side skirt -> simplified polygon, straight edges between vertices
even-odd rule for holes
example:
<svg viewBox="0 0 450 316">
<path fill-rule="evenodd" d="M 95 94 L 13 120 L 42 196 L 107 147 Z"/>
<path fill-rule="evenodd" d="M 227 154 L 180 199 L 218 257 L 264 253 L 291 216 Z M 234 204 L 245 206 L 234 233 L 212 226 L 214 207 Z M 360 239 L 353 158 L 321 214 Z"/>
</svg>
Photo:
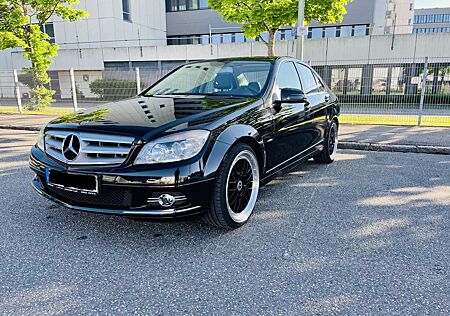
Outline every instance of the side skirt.
<svg viewBox="0 0 450 316">
<path fill-rule="evenodd" d="M 260 186 L 263 186 L 274 179 L 280 175 L 285 174 L 302 163 L 306 161 L 317 154 L 321 152 L 323 148 L 322 142 L 320 142 L 298 156 L 298 158 L 283 164 L 283 165 L 272 170 L 264 175 L 264 176 L 260 181 Z"/>
</svg>

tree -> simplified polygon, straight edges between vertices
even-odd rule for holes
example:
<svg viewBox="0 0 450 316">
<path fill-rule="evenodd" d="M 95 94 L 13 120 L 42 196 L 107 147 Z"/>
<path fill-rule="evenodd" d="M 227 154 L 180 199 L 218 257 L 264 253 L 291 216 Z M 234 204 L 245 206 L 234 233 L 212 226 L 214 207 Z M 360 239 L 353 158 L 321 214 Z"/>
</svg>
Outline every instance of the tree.
<svg viewBox="0 0 450 316">
<path fill-rule="evenodd" d="M 52 16 L 57 16 L 68 21 L 75 21 L 88 15 L 85 11 L 73 8 L 72 6 L 80 1 L 78 0 L 0 0 L 0 50 L 16 47 L 20 47 L 24 50 L 23 55 L 30 60 L 31 67 L 24 70 L 30 74 L 32 79 L 31 88 L 32 97 L 29 106 L 30 109 L 38 109 L 46 106 L 53 102 L 52 96 L 55 92 L 46 88 L 46 86 L 50 81 L 47 71 L 49 66 L 52 62 L 51 58 L 57 56 L 58 45 L 50 42 L 50 37 L 42 31 L 43 27 Z"/>
<path fill-rule="evenodd" d="M 209 6 L 220 13 L 226 21 L 243 24 L 242 30 L 247 38 L 259 38 L 268 46 L 268 56 L 274 56 L 275 33 L 283 26 L 294 26 L 297 21 L 298 9 L 298 0 L 208 0 Z M 342 16 L 347 13 L 345 6 L 353 0 L 306 0 L 305 7 L 305 21 L 308 25 L 313 19 L 320 23 L 336 23 L 342 21 Z M 268 32 L 268 40 L 263 39 L 260 34 L 264 32 Z"/>
</svg>

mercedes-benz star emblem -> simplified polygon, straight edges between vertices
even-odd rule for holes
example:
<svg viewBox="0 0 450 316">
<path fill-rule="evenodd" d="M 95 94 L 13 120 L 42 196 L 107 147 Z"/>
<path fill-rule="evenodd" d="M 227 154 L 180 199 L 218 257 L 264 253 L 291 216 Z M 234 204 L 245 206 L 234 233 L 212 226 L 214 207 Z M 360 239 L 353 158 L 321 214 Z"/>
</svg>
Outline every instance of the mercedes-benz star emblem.
<svg viewBox="0 0 450 316">
<path fill-rule="evenodd" d="M 67 160 L 71 161 L 75 159 L 78 155 L 80 150 L 80 141 L 79 139 L 76 135 L 72 134 L 66 137 L 63 143 L 62 150 L 63 155 Z"/>
</svg>

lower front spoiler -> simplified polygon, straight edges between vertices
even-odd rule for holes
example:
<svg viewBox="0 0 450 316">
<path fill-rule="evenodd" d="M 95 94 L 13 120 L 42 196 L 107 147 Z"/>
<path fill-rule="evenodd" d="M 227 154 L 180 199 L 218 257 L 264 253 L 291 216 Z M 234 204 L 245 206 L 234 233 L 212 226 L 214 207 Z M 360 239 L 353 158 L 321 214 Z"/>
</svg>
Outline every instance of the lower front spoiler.
<svg viewBox="0 0 450 316">
<path fill-rule="evenodd" d="M 72 205 L 56 198 L 45 192 L 39 178 L 34 178 L 32 182 L 33 187 L 39 194 L 53 202 L 65 207 L 76 210 L 94 213 L 117 215 L 120 215 L 130 217 L 142 217 L 160 219 L 168 219 L 184 217 L 197 215 L 203 213 L 202 206 L 190 206 L 186 207 L 161 209 L 157 210 L 137 209 L 126 209 L 122 210 L 118 209 L 110 209 L 96 208 Z"/>
</svg>

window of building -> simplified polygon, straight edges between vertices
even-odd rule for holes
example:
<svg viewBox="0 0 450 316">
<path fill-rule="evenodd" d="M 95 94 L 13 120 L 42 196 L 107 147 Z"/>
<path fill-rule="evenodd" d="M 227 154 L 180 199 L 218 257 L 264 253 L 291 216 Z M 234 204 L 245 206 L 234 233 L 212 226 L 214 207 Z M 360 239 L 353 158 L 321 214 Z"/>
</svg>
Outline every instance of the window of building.
<svg viewBox="0 0 450 316">
<path fill-rule="evenodd" d="M 352 26 L 341 26 L 340 33 L 340 37 L 348 37 L 352 36 Z"/>
<path fill-rule="evenodd" d="M 129 0 L 122 0 L 123 18 L 123 20 L 127 21 L 131 21 L 131 16 L 130 5 Z"/>
<path fill-rule="evenodd" d="M 302 64 L 296 63 L 296 66 L 300 76 L 301 82 L 303 89 L 303 91 L 305 94 L 317 92 L 318 88 L 316 80 L 312 72 L 309 68 Z"/>
<path fill-rule="evenodd" d="M 235 33 L 235 42 L 236 42 L 240 43 L 245 42 L 245 38 L 243 33 Z"/>
<path fill-rule="evenodd" d="M 178 0 L 178 10 L 181 11 L 186 11 L 187 9 L 187 5 L 186 0 Z"/>
<path fill-rule="evenodd" d="M 189 0 L 187 1 L 188 7 L 191 10 L 195 10 L 199 8 L 199 4 L 198 0 Z"/>
<path fill-rule="evenodd" d="M 202 35 L 200 36 L 201 40 L 201 44 L 209 44 L 209 35 Z"/>
<path fill-rule="evenodd" d="M 218 44 L 222 42 L 222 35 L 220 34 L 212 34 L 212 43 L 214 44 Z"/>
<path fill-rule="evenodd" d="M 402 94 L 404 93 L 406 84 L 405 79 L 405 68 L 403 67 L 392 67 L 391 72 L 390 93 L 391 94 Z"/>
<path fill-rule="evenodd" d="M 105 70 L 129 70 L 130 68 L 130 63 L 128 62 L 104 62 L 104 66 Z"/>
<path fill-rule="evenodd" d="M 315 39 L 318 38 L 323 38 L 323 28 L 312 28 L 311 31 L 311 38 Z"/>
<path fill-rule="evenodd" d="M 368 34 L 366 34 L 367 32 L 367 26 L 365 25 L 355 25 L 354 28 L 354 36 L 363 36 Z"/>
<path fill-rule="evenodd" d="M 233 41 L 233 37 L 231 33 L 226 33 L 225 35 L 224 33 L 222 37 L 223 41 L 221 42 L 226 43 L 232 43 Z"/>
<path fill-rule="evenodd" d="M 55 38 L 54 27 L 53 23 L 49 23 L 45 24 L 40 27 L 41 31 L 47 34 L 50 38 L 49 42 L 51 43 L 55 43 Z"/>
<path fill-rule="evenodd" d="M 166 11 L 169 12 L 192 10 L 204 9 L 208 8 L 207 0 L 166 0 Z"/>
<path fill-rule="evenodd" d="M 355 95 L 357 95 L 361 93 L 362 73 L 362 68 L 360 67 L 357 67 L 348 69 L 347 78 L 346 94 Z"/>
<path fill-rule="evenodd" d="M 375 67 L 373 70 L 372 92 L 374 94 L 385 94 L 386 92 L 386 88 L 388 72 L 388 68 L 386 67 Z"/>
<path fill-rule="evenodd" d="M 344 90 L 345 78 L 345 69 L 343 68 L 333 68 L 331 72 L 331 89 L 334 93 L 339 94 L 343 94 Z"/>
<path fill-rule="evenodd" d="M 325 30 L 325 37 L 327 38 L 331 38 L 336 37 L 336 27 L 326 27 Z"/>
</svg>

